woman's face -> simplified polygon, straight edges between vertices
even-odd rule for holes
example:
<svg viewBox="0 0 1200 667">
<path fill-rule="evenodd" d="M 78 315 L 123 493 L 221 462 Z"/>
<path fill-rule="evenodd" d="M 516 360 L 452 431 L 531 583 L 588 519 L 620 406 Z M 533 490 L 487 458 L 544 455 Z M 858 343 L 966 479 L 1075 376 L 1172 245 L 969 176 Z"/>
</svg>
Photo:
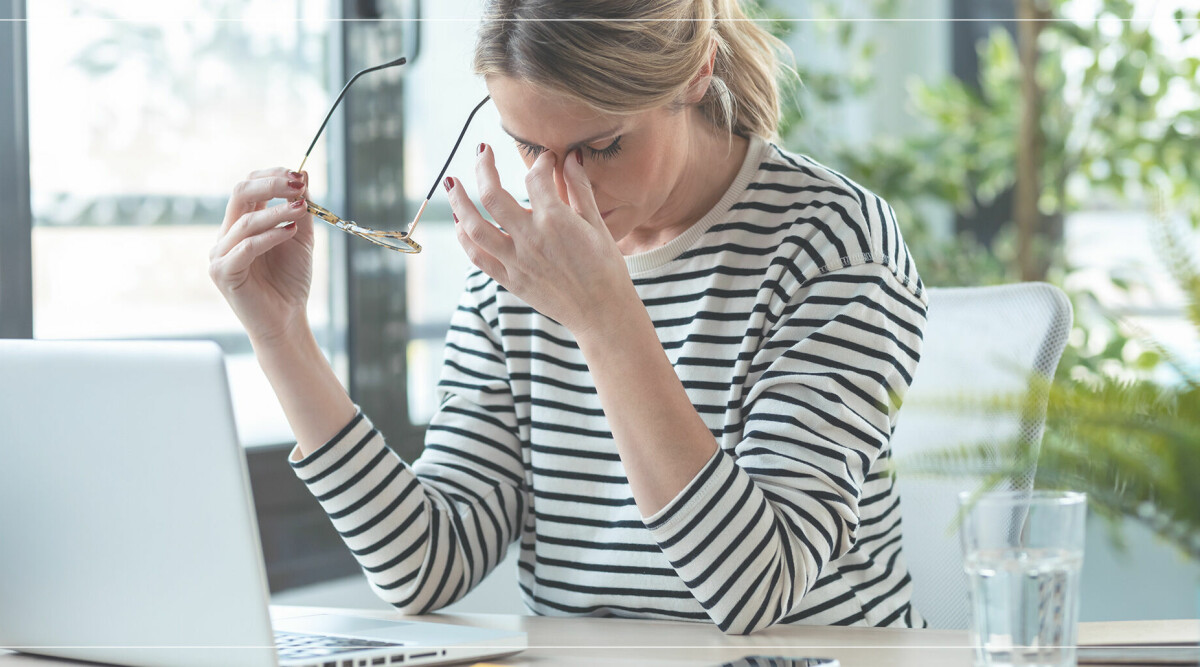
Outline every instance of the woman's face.
<svg viewBox="0 0 1200 667">
<path fill-rule="evenodd" d="M 581 149 L 584 167 L 592 184 L 597 206 L 614 238 L 619 242 L 636 229 L 647 227 L 658 229 L 682 223 L 688 212 L 669 197 L 681 181 L 688 154 L 690 114 L 661 108 L 628 116 L 602 115 L 581 104 L 550 93 L 534 85 L 509 77 L 492 76 L 487 78 L 487 85 L 500 116 L 503 128 L 514 140 L 527 166 L 531 166 L 540 153 L 547 150 L 555 155 L 559 164 L 574 150 Z M 566 201 L 561 166 L 554 172 L 560 195 Z"/>
</svg>

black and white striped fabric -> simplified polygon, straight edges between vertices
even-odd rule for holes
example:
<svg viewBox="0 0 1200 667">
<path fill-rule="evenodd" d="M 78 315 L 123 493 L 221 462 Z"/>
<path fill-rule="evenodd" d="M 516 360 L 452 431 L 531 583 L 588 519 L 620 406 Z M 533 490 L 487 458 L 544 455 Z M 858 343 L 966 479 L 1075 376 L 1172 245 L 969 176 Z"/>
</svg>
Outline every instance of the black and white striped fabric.
<svg viewBox="0 0 1200 667">
<path fill-rule="evenodd" d="M 777 623 L 920 626 L 924 623 L 911 605 L 911 583 L 901 551 L 899 500 L 891 477 L 881 471 L 901 401 L 919 359 L 927 301 L 889 205 L 845 177 L 755 137 L 739 175 L 717 207 L 684 234 L 656 250 L 626 258 L 633 279 L 682 384 L 721 448 L 686 488 L 656 515 L 643 518 L 637 510 L 586 363 L 570 333 L 477 272 L 470 274 L 448 338 L 439 392 L 442 403 L 428 430 L 424 454 L 410 468 L 393 453 L 362 413 L 307 459 L 294 450 L 290 463 L 334 522 L 379 597 L 406 612 L 427 613 L 459 599 L 500 562 L 509 547 L 520 548 L 518 580 L 530 610 L 546 615 L 606 615 L 713 622 L 727 633 L 747 633 Z"/>
</svg>

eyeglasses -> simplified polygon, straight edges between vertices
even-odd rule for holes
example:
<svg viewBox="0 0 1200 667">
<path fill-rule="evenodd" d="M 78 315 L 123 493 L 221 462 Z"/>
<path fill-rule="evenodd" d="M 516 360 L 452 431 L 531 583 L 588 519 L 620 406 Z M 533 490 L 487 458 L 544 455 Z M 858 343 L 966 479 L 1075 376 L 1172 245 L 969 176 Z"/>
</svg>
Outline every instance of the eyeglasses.
<svg viewBox="0 0 1200 667">
<path fill-rule="evenodd" d="M 422 247 L 411 237 L 422 215 L 446 172 L 470 124 L 478 111 L 491 97 L 486 97 L 471 111 L 442 169 L 413 220 L 404 232 L 374 230 L 337 216 L 328 210 L 310 201 L 307 202 L 307 210 L 316 217 L 341 230 L 385 248 L 407 254 L 421 253 Z M 355 74 L 345 85 L 334 102 L 308 148 L 297 171 L 301 171 L 333 113 L 353 83 L 367 73 L 405 64 L 407 59 L 402 57 L 388 63 L 364 69 Z"/>
</svg>

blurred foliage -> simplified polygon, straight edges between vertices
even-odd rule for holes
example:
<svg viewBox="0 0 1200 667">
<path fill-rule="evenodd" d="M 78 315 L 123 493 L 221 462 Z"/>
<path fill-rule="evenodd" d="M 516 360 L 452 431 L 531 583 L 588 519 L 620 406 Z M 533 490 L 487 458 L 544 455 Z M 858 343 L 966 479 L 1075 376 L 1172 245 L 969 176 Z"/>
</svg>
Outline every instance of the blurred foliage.
<svg viewBox="0 0 1200 667">
<path fill-rule="evenodd" d="M 1040 125 L 1045 138 L 1039 208 L 1045 216 L 1059 215 L 1104 201 L 1111 205 L 1145 206 L 1150 192 L 1164 192 L 1173 206 L 1190 212 L 1194 224 L 1200 227 L 1200 59 L 1186 54 L 1200 46 L 1200 9 L 1187 16 L 1177 11 L 1173 23 L 1175 35 L 1155 35 L 1147 22 L 1126 19 L 1134 13 L 1128 0 L 1102 0 L 1099 13 L 1087 20 L 1057 20 L 1047 23 L 1040 35 L 1037 79 L 1043 94 Z M 897 207 L 911 214 L 922 199 L 947 203 L 964 215 L 974 211 L 978 203 L 990 203 L 1014 185 L 1018 119 L 1022 105 L 1016 44 L 1009 32 L 998 26 L 979 46 L 980 90 L 952 76 L 937 82 L 911 82 L 909 104 L 914 115 L 932 122 L 932 130 L 903 138 L 883 137 L 865 150 L 846 151 L 836 157 L 851 177 L 861 179 Z M 1050 15 L 1060 18 L 1070 2 L 1052 1 Z M 941 277 L 926 270 L 926 283 L 947 284 Z M 919 215 L 906 218 L 919 226 Z"/>
<path fill-rule="evenodd" d="M 62 45 L 72 55 L 70 66 L 111 91 L 140 91 L 135 100 L 121 94 L 105 94 L 88 99 L 89 111 L 82 120 L 93 125 L 93 150 L 119 156 L 137 146 L 140 159 L 126 163 L 129 184 L 152 181 L 153 177 L 139 176 L 181 159 L 181 138 L 206 133 L 217 137 L 237 129 L 218 127 L 234 108 L 249 119 L 280 107 L 290 111 L 306 109 L 328 96 L 328 28 L 318 20 L 309 20 L 300 5 L 287 7 L 276 22 L 254 20 L 267 4 L 235 0 L 194 0 L 188 9 L 175 10 L 198 17 L 194 20 L 164 20 L 141 16 L 134 5 L 97 0 L 67 0 L 61 4 L 64 18 L 90 26 L 88 40 Z"/>
<path fill-rule="evenodd" d="M 906 465 L 906 471 L 948 475 L 985 475 L 985 489 L 1037 465 L 1036 487 L 1088 492 L 1090 508 L 1109 518 L 1127 517 L 1141 522 L 1192 559 L 1200 561 L 1200 459 L 1200 368 L 1188 365 L 1148 340 L 1142 343 L 1154 349 L 1179 376 L 1180 382 L 1166 386 L 1148 379 L 1129 379 L 1105 375 L 1094 381 L 1060 377 L 1035 385 L 1032 394 L 1046 397 L 1046 431 L 1039 450 L 1018 445 L 999 458 L 990 448 L 964 447 L 917 457 L 917 461 Z M 1159 255 L 1187 296 L 1187 316 L 1200 344 L 1200 270 L 1194 256 L 1185 250 L 1193 231 L 1182 231 L 1161 219 L 1156 228 L 1156 244 Z M 1021 415 L 1029 406 L 1022 397 L 990 397 L 983 406 L 965 401 L 957 407 L 968 409 L 1002 410 Z"/>
<path fill-rule="evenodd" d="M 1046 279 L 1061 285 L 1076 267 L 1067 266 L 1062 247 L 1062 220 L 1073 211 L 1098 207 L 1147 208 L 1152 193 L 1161 194 L 1170 210 L 1187 212 L 1194 226 L 1200 227 L 1200 23 L 1200 10 L 1177 11 L 1164 26 L 1133 19 L 1134 5 L 1127 0 L 1098 0 L 1090 17 L 1066 19 L 1079 12 L 1071 0 L 1046 0 L 1039 9 L 1049 18 L 1038 35 L 1037 81 L 1041 92 L 1039 124 L 1042 135 L 1039 210 L 1042 220 L 1035 247 L 1049 262 Z M 1022 110 L 1021 69 L 1013 36 L 999 25 L 979 45 L 979 87 L 952 76 L 936 81 L 910 80 L 906 105 L 920 129 L 907 136 L 876 136 L 865 146 L 814 146 L 804 124 L 812 107 L 850 101 L 872 88 L 872 77 L 798 69 L 803 83 L 788 90 L 798 102 L 785 105 L 781 142 L 803 152 L 826 150 L 817 156 L 883 197 L 893 206 L 926 285 L 936 286 L 995 284 L 1019 280 L 1017 226 L 1009 219 L 986 244 L 968 230 L 949 235 L 928 225 L 929 212 L 951 210 L 964 217 L 1010 193 L 1015 183 L 1019 119 Z M 1077 322 L 1059 371 L 1097 379 L 1106 374 L 1145 378 L 1159 361 L 1153 352 L 1137 354 L 1138 342 L 1106 312 L 1099 298 L 1089 290 L 1070 289 Z M 870 72 L 872 59 L 881 56 L 859 32 L 864 24 L 853 21 L 817 22 L 818 30 L 835 31 L 845 52 L 841 72 Z M 894 15 L 895 2 L 863 6 L 880 18 Z M 777 22 L 772 28 L 785 40 L 792 35 L 794 24 Z M 1135 287 L 1135 282 L 1113 275 L 1111 284 L 1120 291 Z M 818 4 L 833 17 L 841 6 Z"/>
<path fill-rule="evenodd" d="M 818 111 L 866 95 L 875 84 L 874 63 L 878 48 L 876 43 L 862 34 L 862 23 L 853 19 L 894 18 L 900 0 L 858 0 L 857 13 L 843 0 L 811 0 L 803 4 L 779 0 L 743 0 L 742 6 L 750 17 L 763 22 L 763 27 L 785 42 L 795 43 L 800 27 L 804 26 L 805 36 L 814 39 L 814 46 L 837 54 L 828 64 L 809 57 L 804 62 L 784 61 L 789 69 L 781 79 L 782 116 L 779 126 L 779 134 L 783 144 L 794 144 L 801 136 L 808 152 L 814 150 L 813 141 L 820 143 L 821 132 L 808 132 L 813 129 L 810 120 Z"/>
</svg>

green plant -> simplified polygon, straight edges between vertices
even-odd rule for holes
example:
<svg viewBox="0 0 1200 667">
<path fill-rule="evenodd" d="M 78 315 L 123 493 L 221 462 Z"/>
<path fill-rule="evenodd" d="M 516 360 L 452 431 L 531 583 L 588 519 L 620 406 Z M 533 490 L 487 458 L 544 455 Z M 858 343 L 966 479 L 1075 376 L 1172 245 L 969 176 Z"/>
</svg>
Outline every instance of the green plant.
<svg viewBox="0 0 1200 667">
<path fill-rule="evenodd" d="M 1094 206 L 1146 207 L 1148 192 L 1162 192 L 1172 208 L 1192 211 L 1193 225 L 1200 226 L 1200 62 L 1193 54 L 1200 45 L 1200 12 L 1175 11 L 1168 28 L 1126 18 L 1135 13 L 1128 0 L 1100 0 L 1097 10 L 1087 18 L 1066 18 L 1080 9 L 1069 0 L 1014 0 L 1022 13 L 1047 21 L 1022 22 L 1021 40 L 998 26 L 979 45 L 979 85 L 950 77 L 935 82 L 911 81 L 908 106 L 927 129 L 904 137 L 882 136 L 864 147 L 843 147 L 824 158 L 855 180 L 865 184 L 892 204 L 926 284 L 939 286 L 1001 283 L 1033 279 L 1062 283 L 1076 268 L 1068 265 L 1062 252 L 1064 219 L 1072 212 Z M 1060 372 L 1080 376 L 1149 376 L 1159 358 L 1152 352 L 1137 353 L 1138 342 L 1105 311 L 1099 299 L 1088 290 L 1067 289 L 1078 316 Z M 1011 218 L 986 242 L 967 230 L 948 236 L 925 225 L 928 210 L 942 208 L 965 215 L 1020 190 Z M 809 149 L 811 132 L 797 111 L 784 136 L 785 142 Z M 875 50 L 861 47 L 847 58 L 870 58 Z M 1128 289 L 1127 280 L 1113 275 L 1112 286 Z M 842 101 L 859 92 L 854 86 L 843 89 Z M 851 34 L 848 45 L 861 41 Z"/>
<path fill-rule="evenodd" d="M 1045 280 L 1061 262 L 1062 225 L 1065 214 L 1099 202 L 1145 207 L 1147 193 L 1163 191 L 1173 206 L 1192 211 L 1193 223 L 1200 226 L 1200 58 L 1188 55 L 1200 42 L 1200 11 L 1177 11 L 1168 34 L 1144 21 L 1128 20 L 1135 12 L 1127 0 L 1101 0 L 1099 11 L 1089 18 L 1067 18 L 1076 9 L 1070 0 L 1053 0 L 1028 11 L 1045 22 L 1021 22 L 1041 27 L 1023 38 L 1032 41 L 1029 57 L 1021 58 L 1023 43 L 999 27 L 978 48 L 980 68 L 979 87 L 952 77 L 933 83 L 915 82 L 910 85 L 910 103 L 915 115 L 928 121 L 932 129 L 904 139 L 881 138 L 867 149 L 846 150 L 837 157 L 844 170 L 911 214 L 922 200 L 947 203 L 963 214 L 1018 187 L 1023 176 L 1035 171 L 1033 225 L 1021 229 L 1022 201 L 1015 201 L 1014 220 L 1007 222 L 1016 246 L 1007 258 L 1010 276 L 1026 280 Z M 1034 165 L 1020 164 L 1027 154 L 1038 157 Z M 1016 0 L 1021 8 L 1034 0 Z"/>
<path fill-rule="evenodd" d="M 1148 340 L 1142 343 L 1155 351 L 1179 377 L 1175 383 L 1162 383 L 1147 378 L 1123 379 L 1108 375 L 1080 379 L 1061 376 L 1032 388 L 1047 397 L 1045 434 L 1039 451 L 1015 444 L 998 458 L 995 451 L 966 446 L 925 456 L 912 463 L 909 472 L 920 474 L 983 475 L 986 488 L 1026 469 L 1036 461 L 1036 488 L 1087 491 L 1090 508 L 1109 518 L 1128 517 L 1145 524 L 1189 557 L 1200 562 L 1200 458 L 1200 370 L 1176 358 L 1171 352 Z M 1188 235 L 1160 221 L 1158 252 L 1187 297 L 1187 315 L 1200 343 L 1200 267 L 1187 249 Z M 1027 407 L 1024 399 L 1003 396 L 961 401 L 949 409 L 971 410 L 981 406 L 1020 413 Z"/>
</svg>

